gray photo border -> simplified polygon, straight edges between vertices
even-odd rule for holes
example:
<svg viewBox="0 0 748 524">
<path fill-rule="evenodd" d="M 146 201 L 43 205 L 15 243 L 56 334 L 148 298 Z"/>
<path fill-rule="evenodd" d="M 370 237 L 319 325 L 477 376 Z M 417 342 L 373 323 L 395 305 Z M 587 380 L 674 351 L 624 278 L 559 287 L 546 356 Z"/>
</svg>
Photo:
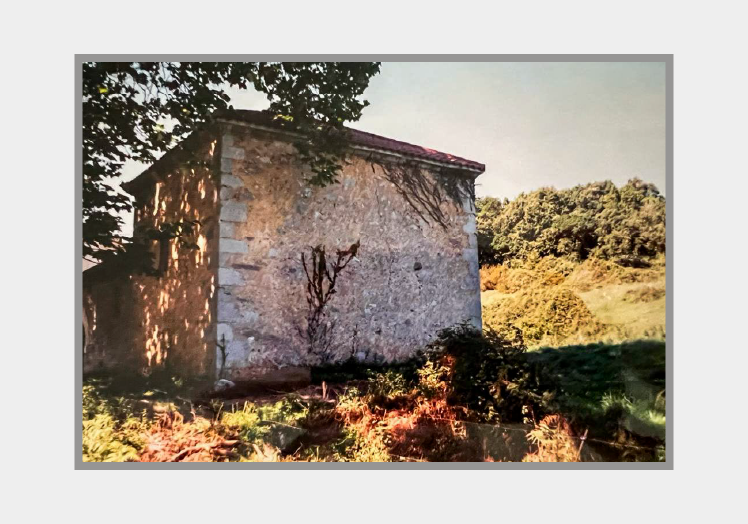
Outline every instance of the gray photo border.
<svg viewBox="0 0 748 524">
<path fill-rule="evenodd" d="M 498 469 L 607 470 L 673 470 L 673 395 L 673 307 L 674 303 L 673 272 L 673 77 L 674 54 L 612 54 L 482 55 L 251 55 L 233 54 L 211 55 L 191 54 L 76 54 L 74 59 L 75 73 L 75 184 L 74 188 L 75 204 L 74 231 L 75 257 L 75 323 L 74 369 L 75 381 L 74 402 L 75 418 L 74 459 L 75 469 L 88 470 L 179 469 L 183 470 L 234 469 L 256 470 L 279 469 L 297 470 L 364 469 L 368 470 L 397 469 L 494 470 Z M 663 62 L 666 66 L 666 273 L 666 462 L 532 463 L 479 463 L 475 462 L 435 463 L 418 462 L 414 463 L 311 463 L 297 462 L 273 463 L 83 463 L 82 458 L 82 387 L 83 381 L 81 344 L 82 340 L 82 246 L 80 240 L 82 236 L 82 63 L 89 61 L 313 61 L 444 62 Z"/>
</svg>

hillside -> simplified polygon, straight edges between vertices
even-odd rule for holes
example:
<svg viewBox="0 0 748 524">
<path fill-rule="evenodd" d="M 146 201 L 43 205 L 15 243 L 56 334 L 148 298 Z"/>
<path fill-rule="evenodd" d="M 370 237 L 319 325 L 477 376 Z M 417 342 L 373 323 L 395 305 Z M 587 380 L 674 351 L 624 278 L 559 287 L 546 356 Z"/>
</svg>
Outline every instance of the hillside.
<svg viewBox="0 0 748 524">
<path fill-rule="evenodd" d="M 597 342 L 610 343 L 641 339 L 665 339 L 665 261 L 663 256 L 652 260 L 649 268 L 627 268 L 610 261 L 591 259 L 579 263 L 553 258 L 529 261 L 511 266 L 497 265 L 487 266 L 481 269 L 481 281 L 484 324 L 510 339 L 521 333 L 528 347 L 559 346 Z"/>
<path fill-rule="evenodd" d="M 521 336 L 530 348 L 601 342 L 619 342 L 628 340 L 665 339 L 665 200 L 655 186 L 634 178 L 619 189 L 610 182 L 597 182 L 562 190 L 546 188 L 522 195 L 512 201 L 489 198 L 479 199 L 477 218 L 482 261 L 481 282 L 484 325 L 509 338 Z"/>
</svg>

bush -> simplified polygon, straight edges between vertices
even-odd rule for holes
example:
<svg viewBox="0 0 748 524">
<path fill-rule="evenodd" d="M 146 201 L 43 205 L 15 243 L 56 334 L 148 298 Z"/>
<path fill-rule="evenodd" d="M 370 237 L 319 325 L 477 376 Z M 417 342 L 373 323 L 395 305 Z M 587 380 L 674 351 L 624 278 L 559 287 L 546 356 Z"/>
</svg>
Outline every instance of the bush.
<svg viewBox="0 0 748 524">
<path fill-rule="evenodd" d="M 471 325 L 464 323 L 441 332 L 437 340 L 429 346 L 426 354 L 427 366 L 422 374 L 428 377 L 427 384 L 445 383 L 448 403 L 466 408 L 467 413 L 473 412 L 478 418 L 488 421 L 521 420 L 524 407 L 537 403 L 542 398 L 530 391 L 531 375 L 525 356 L 526 348 L 520 335 L 510 342 L 494 332 L 482 333 Z"/>
<path fill-rule="evenodd" d="M 393 369 L 382 372 L 376 372 L 371 374 L 368 383 L 368 393 L 371 397 L 378 398 L 391 398 L 406 395 L 410 389 L 406 380 L 403 374 Z"/>
<path fill-rule="evenodd" d="M 522 337 L 530 346 L 547 345 L 556 345 L 567 342 L 574 337 L 593 336 L 604 331 L 604 327 L 594 316 L 580 297 L 567 287 L 532 287 L 519 292 L 514 296 L 484 307 L 484 322 L 506 339 L 512 339 L 516 332 L 520 332 Z"/>
</svg>

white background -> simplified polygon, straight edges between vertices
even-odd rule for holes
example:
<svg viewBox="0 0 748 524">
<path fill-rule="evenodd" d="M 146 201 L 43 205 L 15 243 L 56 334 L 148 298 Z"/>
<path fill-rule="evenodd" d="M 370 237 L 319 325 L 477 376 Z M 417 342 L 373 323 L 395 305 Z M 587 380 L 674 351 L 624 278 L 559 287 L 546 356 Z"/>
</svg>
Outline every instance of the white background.
<svg viewBox="0 0 748 524">
<path fill-rule="evenodd" d="M 167 519 L 176 522 L 291 521 L 360 522 L 507 520 L 573 522 L 741 521 L 745 470 L 746 308 L 746 116 L 745 18 L 734 2 L 489 2 L 373 2 L 359 7 L 351 2 L 198 2 L 17 2 L 4 5 L 2 82 L 3 192 L 2 198 L 4 290 L 1 438 L 4 520 L 11 522 L 144 522 Z M 73 471 L 74 343 L 74 206 L 74 53 L 675 53 L 675 182 L 666 195 L 675 202 L 675 250 L 668 254 L 675 276 L 675 329 L 675 372 L 674 391 L 675 422 L 674 471 L 292 471 L 108 471 Z"/>
</svg>

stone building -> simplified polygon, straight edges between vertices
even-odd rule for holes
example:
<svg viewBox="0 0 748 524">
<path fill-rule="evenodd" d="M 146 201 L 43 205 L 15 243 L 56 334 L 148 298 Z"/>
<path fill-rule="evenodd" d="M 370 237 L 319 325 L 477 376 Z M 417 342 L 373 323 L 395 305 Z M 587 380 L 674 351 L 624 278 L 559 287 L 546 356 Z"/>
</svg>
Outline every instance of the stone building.
<svg viewBox="0 0 748 524">
<path fill-rule="evenodd" d="M 307 184 L 308 169 L 300 160 L 293 141 L 298 138 L 265 113 L 232 110 L 189 138 L 124 187 L 135 199 L 135 235 L 151 232 L 154 275 L 131 274 L 98 266 L 84 272 L 84 371 L 103 369 L 134 370 L 148 373 L 164 366 L 181 374 L 244 380 L 296 376 L 313 365 L 352 358 L 374 362 L 403 360 L 431 341 L 441 329 L 466 321 L 480 327 L 481 315 L 474 198 L 474 179 L 485 170 L 483 164 L 356 130 L 346 131 L 350 152 L 337 183 L 322 188 Z M 173 226 L 179 223 L 192 225 L 181 230 Z"/>
</svg>

